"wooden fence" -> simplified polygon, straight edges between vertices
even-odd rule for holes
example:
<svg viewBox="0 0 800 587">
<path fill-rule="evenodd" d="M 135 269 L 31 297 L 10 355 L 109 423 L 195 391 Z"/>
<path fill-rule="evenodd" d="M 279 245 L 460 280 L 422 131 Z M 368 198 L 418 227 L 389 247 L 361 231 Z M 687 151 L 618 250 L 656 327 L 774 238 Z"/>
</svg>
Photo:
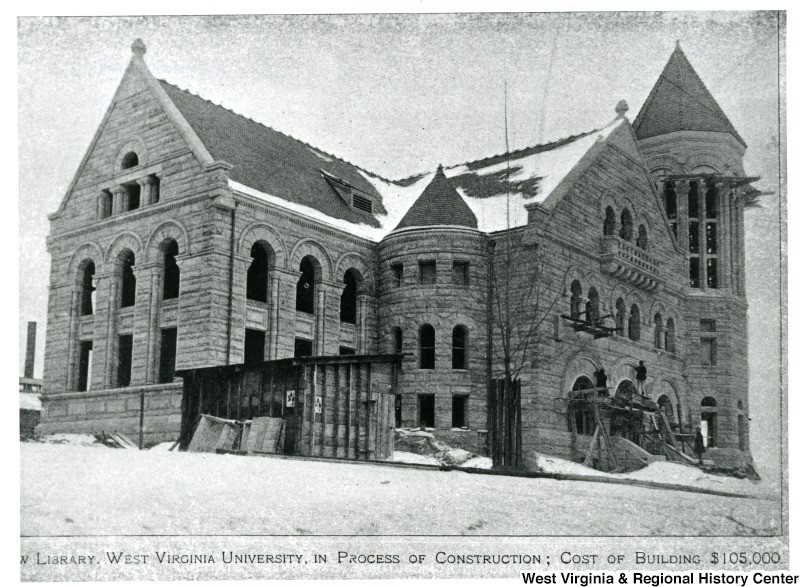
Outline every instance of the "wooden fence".
<svg viewBox="0 0 800 587">
<path fill-rule="evenodd" d="M 518 379 L 512 380 L 508 386 L 503 378 L 491 381 L 487 406 L 488 412 L 489 451 L 495 468 L 510 468 L 522 466 L 521 402 L 521 384 Z"/>
<path fill-rule="evenodd" d="M 179 373 L 184 380 L 181 446 L 187 448 L 202 414 L 241 421 L 259 417 L 282 418 L 285 427 L 284 452 L 288 454 L 367 460 L 384 460 L 392 457 L 394 442 L 394 412 L 396 388 L 395 370 L 402 355 L 347 355 L 284 359 L 252 365 L 239 365 L 190 370 Z"/>
</svg>

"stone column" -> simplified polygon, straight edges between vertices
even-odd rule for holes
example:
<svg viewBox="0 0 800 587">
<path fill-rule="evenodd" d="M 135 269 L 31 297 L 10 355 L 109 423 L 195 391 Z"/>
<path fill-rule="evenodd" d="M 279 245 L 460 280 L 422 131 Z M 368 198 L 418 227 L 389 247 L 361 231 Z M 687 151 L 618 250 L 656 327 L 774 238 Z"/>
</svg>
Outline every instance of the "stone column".
<svg viewBox="0 0 800 587">
<path fill-rule="evenodd" d="M 105 218 L 104 210 L 105 212 L 105 193 L 101 191 L 97 197 L 96 216 L 97 220 Z"/>
<path fill-rule="evenodd" d="M 731 287 L 731 258 L 730 235 L 730 203 L 731 191 L 728 185 L 722 182 L 717 182 L 715 186 L 718 192 L 719 207 L 717 223 L 718 237 L 717 241 L 718 251 L 718 276 L 720 288 L 727 289 Z"/>
<path fill-rule="evenodd" d="M 152 192 L 153 182 L 151 176 L 147 176 L 139 179 L 137 181 L 141 188 L 140 195 L 140 207 L 143 207 L 152 204 Z"/>
<path fill-rule="evenodd" d="M 678 244 L 688 253 L 689 245 L 688 202 L 689 184 L 688 180 L 676 180 L 675 187 L 677 201 Z"/>
<path fill-rule="evenodd" d="M 127 211 L 128 199 L 127 189 L 122 186 L 116 186 L 111 189 L 112 197 L 112 216 Z"/>
<path fill-rule="evenodd" d="M 700 290 L 708 290 L 707 267 L 706 216 L 706 196 L 708 188 L 703 179 L 697 179 L 698 189 L 699 227 L 699 241 L 698 245 L 700 272 L 699 270 Z"/>
<path fill-rule="evenodd" d="M 104 389 L 113 387 L 114 375 L 114 369 L 116 365 L 116 343 L 115 339 L 116 331 L 116 318 L 118 303 L 118 290 L 113 265 L 110 271 L 100 274 L 95 274 L 96 301 L 93 342 L 93 352 L 92 385 L 93 389 Z"/>
<path fill-rule="evenodd" d="M 743 296 L 746 290 L 745 261 L 744 235 L 745 231 L 744 220 L 744 200 L 740 189 L 736 189 L 735 205 L 737 230 L 736 249 L 736 261 L 738 280 L 738 293 Z"/>
<path fill-rule="evenodd" d="M 357 297 L 356 352 L 359 354 L 367 354 L 375 352 L 374 343 L 374 338 L 371 334 L 371 329 L 374 322 L 375 306 L 375 296 L 369 293 L 359 293 Z"/>
<path fill-rule="evenodd" d="M 302 272 L 275 266 L 271 271 L 271 285 L 275 284 L 270 293 L 270 337 L 271 343 L 270 358 L 274 359 L 287 358 L 294 356 L 294 343 L 296 332 L 296 285 Z"/>
<path fill-rule="evenodd" d="M 163 270 L 163 266 L 157 263 L 142 263 L 135 266 L 134 270 L 137 282 L 136 303 L 134 309 L 134 341 L 131 385 L 157 382 L 157 372 L 159 344 L 158 314 Z"/>
<path fill-rule="evenodd" d="M 78 339 L 78 335 L 80 311 L 80 296 L 76 288 L 74 288 L 70 295 L 69 318 L 68 329 L 67 362 L 66 392 L 71 392 L 76 391 L 77 382 L 76 379 L 77 365 L 79 358 L 79 352 L 80 344 Z"/>
</svg>

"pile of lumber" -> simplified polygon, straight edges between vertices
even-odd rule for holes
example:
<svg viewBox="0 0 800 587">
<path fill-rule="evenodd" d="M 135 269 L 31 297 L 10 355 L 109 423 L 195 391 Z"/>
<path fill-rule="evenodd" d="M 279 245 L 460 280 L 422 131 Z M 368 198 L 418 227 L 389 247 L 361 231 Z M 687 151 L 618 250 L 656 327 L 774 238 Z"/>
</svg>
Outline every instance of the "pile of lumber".
<svg viewBox="0 0 800 587">
<path fill-rule="evenodd" d="M 124 435 L 116 433 L 108 434 L 104 432 L 100 432 L 99 434 L 95 434 L 96 441 L 106 446 L 113 448 L 134 449 L 138 449 L 139 447 Z"/>
<path fill-rule="evenodd" d="M 273 454 L 283 451 L 284 427 L 283 420 L 279 418 L 261 417 L 246 421 L 229 420 L 203 414 L 188 447 L 188 452 L 235 452 L 241 454 Z"/>
</svg>

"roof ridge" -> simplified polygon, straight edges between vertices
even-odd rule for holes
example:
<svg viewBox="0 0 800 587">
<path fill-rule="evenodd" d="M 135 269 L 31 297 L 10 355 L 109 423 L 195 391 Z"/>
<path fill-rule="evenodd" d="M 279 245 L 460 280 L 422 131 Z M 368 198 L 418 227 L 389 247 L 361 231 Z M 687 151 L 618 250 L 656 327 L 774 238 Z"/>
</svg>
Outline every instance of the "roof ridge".
<svg viewBox="0 0 800 587">
<path fill-rule="evenodd" d="M 540 153 L 563 146 L 609 127 L 613 122 L 610 124 L 572 135 L 544 143 L 539 143 L 523 147 L 510 151 L 503 152 L 490 155 L 477 159 L 467 161 L 452 165 L 444 166 L 444 170 L 448 170 L 467 165 L 475 165 L 492 159 L 515 155 L 527 151 L 538 149 Z M 418 173 L 395 180 L 387 180 L 392 183 L 397 184 L 401 184 L 411 182 L 411 180 L 417 180 L 431 173 L 431 171 Z"/>
<path fill-rule="evenodd" d="M 332 153 L 326 151 L 301 139 L 266 124 L 213 101 L 189 90 L 181 87 L 162 78 L 156 78 L 160 82 L 170 86 L 224 110 L 269 130 L 282 135 L 307 147 L 315 150 L 322 154 L 333 158 L 339 161 L 386 182 L 393 183 L 390 179 L 384 177 L 374 172 L 368 170 L 350 161 L 344 159 Z"/>
</svg>

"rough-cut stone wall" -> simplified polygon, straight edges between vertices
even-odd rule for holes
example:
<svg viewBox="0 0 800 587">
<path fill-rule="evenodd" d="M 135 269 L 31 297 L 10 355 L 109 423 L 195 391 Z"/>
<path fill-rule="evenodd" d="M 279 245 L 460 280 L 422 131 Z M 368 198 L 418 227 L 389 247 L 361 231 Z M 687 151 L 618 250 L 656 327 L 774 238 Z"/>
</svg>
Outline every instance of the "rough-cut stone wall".
<svg viewBox="0 0 800 587">
<path fill-rule="evenodd" d="M 399 231 L 386 238 L 380 248 L 379 301 L 380 313 L 379 348 L 380 352 L 394 352 L 393 328 L 401 328 L 403 335 L 403 352 L 411 354 L 404 361 L 400 376 L 402 399 L 402 425 L 419 426 L 418 393 L 435 394 L 435 427 L 449 429 L 452 423 L 452 396 L 469 395 L 467 423 L 471 429 L 484 429 L 486 424 L 486 277 L 488 273 L 485 237 L 476 231 L 465 229 L 438 229 Z M 435 370 L 419 369 L 419 328 L 425 324 L 433 325 L 436 337 Z M 467 370 L 452 369 L 452 332 L 456 325 L 467 326 Z M 419 265 L 421 261 L 436 261 L 436 284 L 420 284 Z M 453 261 L 469 262 L 469 285 L 453 284 Z M 391 266 L 403 263 L 403 283 L 395 284 Z"/>
<path fill-rule="evenodd" d="M 40 434 L 48 434 L 62 432 L 94 434 L 100 432 L 125 434 L 134 442 L 138 442 L 142 392 L 144 392 L 144 406 L 143 439 L 145 444 L 150 445 L 160 442 L 177 440 L 180 432 L 182 388 L 180 382 L 166 385 L 136 386 L 124 389 L 93 391 L 80 394 L 43 395 L 43 412 L 46 416 L 36 431 Z"/>
<path fill-rule="evenodd" d="M 48 247 L 52 257 L 45 363 L 43 431 L 67 431 L 138 430 L 138 389 L 148 390 L 149 437 L 155 440 L 175 437 L 179 428 L 179 385 L 158 386 L 161 328 L 178 327 L 177 369 L 186 369 L 243 362 L 246 328 L 265 332 L 265 360 L 293 356 L 295 338 L 311 339 L 314 354 L 338 354 L 341 346 L 363 353 L 394 352 L 393 327 L 402 328 L 405 359 L 400 375 L 403 426 L 418 425 L 418 394 L 435 394 L 437 428 L 451 427 L 453 395 L 468 395 L 467 426 L 477 430 L 486 426 L 486 373 L 489 252 L 492 243 L 496 269 L 495 296 L 511 296 L 514 326 L 539 321 L 527 353 L 515 352 L 512 366 L 523 382 L 523 453 L 530 465 L 534 450 L 571 458 L 575 447 L 567 427 L 566 395 L 576 379 L 604 366 L 612 388 L 632 374 L 640 359 L 648 366 L 651 397 L 669 396 L 678 420 L 693 428 L 699 421 L 701 399 L 710 395 L 717 400 L 718 446 L 707 455 L 725 465 L 750 459 L 738 446 L 747 443 L 747 345 L 742 208 L 732 201 L 723 223 L 728 239 L 721 266 L 730 268 L 728 286 L 715 290 L 688 290 L 687 259 L 672 234 L 647 173 L 687 173 L 704 166 L 741 174 L 741 154 L 729 142 L 694 135 L 670 142 L 658 137 L 643 142 L 646 164 L 631 137 L 621 134 L 603 149 L 554 209 L 531 205 L 528 227 L 488 236 L 472 230 L 436 228 L 395 232 L 378 245 L 228 188 L 226 164 L 203 165 L 134 67 L 126 74 L 106 120 L 60 210 L 53 215 Z M 593 286 L 599 294 L 601 315 L 616 313 L 615 300 L 623 299 L 627 312 L 636 303 L 642 316 L 639 342 L 620 335 L 600 340 L 573 331 L 559 315 L 570 313 L 570 282 L 580 282 L 584 298 Z M 152 175 L 160 179 L 160 202 L 100 219 L 98 202 L 102 192 Z M 640 224 L 646 228 L 649 246 L 643 255 L 602 232 L 607 206 L 613 207 L 618 227 L 623 209 L 630 210 L 635 234 Z M 268 302 L 245 299 L 251 246 L 257 241 L 269 249 Z M 162 301 L 164 250 L 170 238 L 179 243 L 180 295 L 177 300 Z M 311 257 L 316 270 L 314 314 L 295 311 L 296 288 L 303 257 Z M 132 308 L 120 308 L 120 255 L 126 250 L 135 253 L 136 303 Z M 354 325 L 339 322 L 344 272 L 352 268 L 358 273 L 357 319 Z M 91 316 L 79 316 L 80 271 L 88 259 L 95 263 L 96 307 Z M 117 389 L 118 335 L 133 334 L 131 388 Z M 430 323 L 436 330 L 436 369 L 419 370 L 419 327 Z M 703 365 L 700 356 L 700 320 L 716 319 L 717 366 Z M 609 268 L 626 254 L 648 268 L 658 285 L 610 274 Z M 92 388 L 76 394 L 80 341 L 93 341 Z M 467 370 L 452 370 L 452 331 L 457 324 L 467 326 Z M 675 353 L 656 347 L 655 314 L 675 321 Z M 495 315 L 493 376 L 502 376 L 502 340 Z M 419 262 L 436 260 L 436 284 L 419 283 Z M 469 262 L 469 285 L 453 283 L 453 261 Z M 131 149 L 139 154 L 139 166 L 122 171 L 120 158 Z M 404 264 L 403 285 L 393 283 L 392 264 Z M 512 247 L 512 268 L 506 267 L 503 255 L 506 246 Z M 588 439 L 580 438 L 576 450 L 584 450 Z"/>
</svg>

